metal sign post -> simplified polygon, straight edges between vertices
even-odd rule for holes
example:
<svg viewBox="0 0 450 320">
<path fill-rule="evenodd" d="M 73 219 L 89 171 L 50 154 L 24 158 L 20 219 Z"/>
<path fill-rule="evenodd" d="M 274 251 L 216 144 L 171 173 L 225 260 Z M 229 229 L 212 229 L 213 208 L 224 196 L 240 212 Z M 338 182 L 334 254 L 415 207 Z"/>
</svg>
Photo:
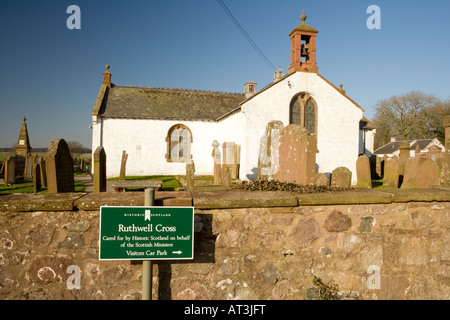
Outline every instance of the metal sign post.
<svg viewBox="0 0 450 320">
<path fill-rule="evenodd" d="M 142 300 L 152 300 L 152 260 L 143 260 L 142 279 Z M 146 188 L 145 191 L 145 195 L 144 206 L 153 206 L 154 204 L 155 188 Z"/>
</svg>

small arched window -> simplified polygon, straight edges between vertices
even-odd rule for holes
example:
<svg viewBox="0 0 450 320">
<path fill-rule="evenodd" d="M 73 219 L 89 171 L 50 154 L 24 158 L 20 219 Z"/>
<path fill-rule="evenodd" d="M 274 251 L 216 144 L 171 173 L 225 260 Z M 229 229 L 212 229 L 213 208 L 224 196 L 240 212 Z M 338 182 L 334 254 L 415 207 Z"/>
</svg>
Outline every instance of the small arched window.
<svg viewBox="0 0 450 320">
<path fill-rule="evenodd" d="M 168 134 L 166 138 L 167 146 L 167 151 L 166 158 L 168 162 L 180 162 L 185 163 L 192 159 L 191 152 L 192 134 L 188 127 L 178 124 L 173 126 L 169 129 Z"/>
<path fill-rule="evenodd" d="M 310 134 L 316 134 L 317 130 L 317 106 L 313 98 L 308 94 L 304 93 L 300 93 L 292 99 L 290 106 L 290 116 L 289 123 L 298 125 L 306 128 Z"/>
</svg>

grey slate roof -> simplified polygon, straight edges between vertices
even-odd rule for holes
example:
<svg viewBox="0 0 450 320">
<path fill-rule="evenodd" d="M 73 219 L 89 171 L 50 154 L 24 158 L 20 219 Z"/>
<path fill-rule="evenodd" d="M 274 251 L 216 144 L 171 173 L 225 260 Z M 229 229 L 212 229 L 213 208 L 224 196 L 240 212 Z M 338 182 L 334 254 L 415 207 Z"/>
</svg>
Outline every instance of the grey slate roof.
<svg viewBox="0 0 450 320">
<path fill-rule="evenodd" d="M 98 115 L 102 117 L 109 118 L 146 119 L 175 120 L 188 120 L 217 121 L 222 117 L 234 111 L 238 111 L 240 102 L 245 101 L 245 94 L 231 93 L 197 90 L 148 87 L 120 86 L 113 85 L 107 91 Z"/>
<path fill-rule="evenodd" d="M 375 150 L 374 154 L 378 155 L 387 154 L 391 154 L 398 150 L 402 142 L 406 142 L 404 141 L 394 141 L 387 144 L 376 150 Z M 417 145 L 419 145 L 420 150 L 422 150 L 428 146 L 433 140 L 434 139 L 423 139 L 421 140 L 411 140 L 405 141 L 410 144 L 410 150 L 415 150 Z M 412 145 L 410 143 L 414 142 Z"/>
</svg>

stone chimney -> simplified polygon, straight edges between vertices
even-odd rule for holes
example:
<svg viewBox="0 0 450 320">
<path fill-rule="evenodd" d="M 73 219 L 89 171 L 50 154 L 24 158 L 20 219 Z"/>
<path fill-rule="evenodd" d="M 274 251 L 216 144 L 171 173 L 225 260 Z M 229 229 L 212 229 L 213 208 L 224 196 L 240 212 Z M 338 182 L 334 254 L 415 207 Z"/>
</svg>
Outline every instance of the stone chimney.
<svg viewBox="0 0 450 320">
<path fill-rule="evenodd" d="M 256 85 L 258 84 L 252 81 L 249 81 L 244 85 L 245 93 L 246 98 L 250 98 L 252 96 L 256 93 Z"/>
<path fill-rule="evenodd" d="M 111 73 L 109 71 L 110 66 L 108 65 L 106 65 L 106 70 L 103 74 L 103 84 L 107 85 L 110 89 L 111 87 Z"/>
</svg>

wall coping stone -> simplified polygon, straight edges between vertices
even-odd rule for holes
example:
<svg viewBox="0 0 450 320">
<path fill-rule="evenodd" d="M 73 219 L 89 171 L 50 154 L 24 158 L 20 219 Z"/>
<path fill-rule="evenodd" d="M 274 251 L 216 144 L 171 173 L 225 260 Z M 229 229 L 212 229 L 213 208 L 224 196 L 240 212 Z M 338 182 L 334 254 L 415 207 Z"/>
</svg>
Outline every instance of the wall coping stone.
<svg viewBox="0 0 450 320">
<path fill-rule="evenodd" d="M 44 193 L 40 194 L 28 193 L 15 193 L 17 194 L 0 195 L 0 210 L 5 211 L 74 211 L 74 201 L 86 195 L 86 193 Z"/>
<path fill-rule="evenodd" d="M 389 189 L 377 191 L 364 189 L 356 189 L 347 191 L 301 194 L 293 192 L 275 191 L 250 191 L 240 190 L 196 191 L 194 195 L 186 191 L 155 191 L 155 205 L 161 206 L 193 206 L 198 209 L 245 208 L 272 207 L 287 207 L 325 205 L 331 205 L 382 204 L 401 202 L 450 202 L 450 189 L 410 189 L 406 190 L 400 189 Z M 144 192 L 102 192 L 100 193 L 70 193 L 48 194 L 20 194 L 0 195 L 0 211 L 71 211 L 75 210 L 92 211 L 98 210 L 102 206 L 144 206 Z"/>
</svg>

